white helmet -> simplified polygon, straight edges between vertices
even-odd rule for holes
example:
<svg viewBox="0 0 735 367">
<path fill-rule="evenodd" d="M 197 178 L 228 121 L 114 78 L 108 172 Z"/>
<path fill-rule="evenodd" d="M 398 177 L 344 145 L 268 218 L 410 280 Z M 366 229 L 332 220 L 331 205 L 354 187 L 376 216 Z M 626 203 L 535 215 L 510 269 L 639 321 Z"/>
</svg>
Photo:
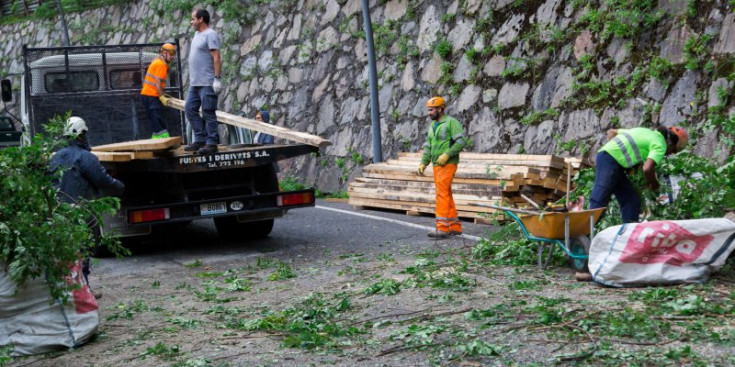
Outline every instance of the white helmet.
<svg viewBox="0 0 735 367">
<path fill-rule="evenodd" d="M 67 122 L 64 133 L 65 136 L 77 136 L 89 130 L 85 122 L 82 118 L 75 116 L 71 116 Z"/>
</svg>

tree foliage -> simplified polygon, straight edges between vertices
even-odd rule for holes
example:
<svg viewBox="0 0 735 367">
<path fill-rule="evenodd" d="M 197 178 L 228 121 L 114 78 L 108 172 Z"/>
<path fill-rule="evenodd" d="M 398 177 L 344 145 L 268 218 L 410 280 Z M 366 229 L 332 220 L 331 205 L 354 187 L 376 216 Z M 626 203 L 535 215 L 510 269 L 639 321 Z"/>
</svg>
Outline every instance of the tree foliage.
<svg viewBox="0 0 735 367">
<path fill-rule="evenodd" d="M 66 291 L 76 287 L 65 282 L 69 272 L 69 265 L 83 257 L 93 250 L 94 237 L 92 228 L 106 214 L 113 215 L 120 206 L 118 198 L 103 198 L 70 204 L 57 200 L 57 193 L 52 184 L 53 180 L 59 178 L 62 172 L 49 173 L 47 168 L 49 160 L 55 150 L 67 144 L 62 135 L 64 118 L 56 118 L 47 125 L 46 133 L 35 135 L 31 144 L 23 147 L 0 150 L 0 268 L 20 287 L 29 280 L 42 277 L 48 282 L 52 299 L 66 299 Z M 105 234 L 95 245 L 105 247 L 115 254 L 121 254 L 124 250 L 114 237 Z"/>
</svg>

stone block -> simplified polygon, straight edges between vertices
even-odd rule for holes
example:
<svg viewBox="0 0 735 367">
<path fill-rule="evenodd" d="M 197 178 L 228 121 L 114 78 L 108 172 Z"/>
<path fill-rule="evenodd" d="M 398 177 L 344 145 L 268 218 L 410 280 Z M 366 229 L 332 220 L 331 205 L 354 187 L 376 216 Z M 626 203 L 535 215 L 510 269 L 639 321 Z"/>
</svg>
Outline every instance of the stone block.
<svg viewBox="0 0 735 367">
<path fill-rule="evenodd" d="M 424 13 L 421 19 L 418 39 L 416 44 L 421 52 L 425 52 L 431 50 L 437 40 L 437 34 L 441 26 L 439 16 L 434 5 L 430 5 Z"/>
<path fill-rule="evenodd" d="M 484 67 L 483 70 L 484 74 L 491 77 L 501 76 L 506 64 L 505 59 L 502 55 L 494 55 Z"/>
<path fill-rule="evenodd" d="M 388 1 L 385 5 L 384 15 L 386 20 L 397 20 L 401 18 L 406 14 L 407 8 L 408 0 L 391 0 L 393 1 Z"/>
<path fill-rule="evenodd" d="M 720 54 L 731 53 L 735 53 L 735 13 L 731 12 L 725 17 L 722 23 L 722 27 L 720 31 L 719 38 L 714 48 L 714 52 Z"/>
<path fill-rule="evenodd" d="M 462 92 L 454 105 L 454 110 L 457 112 L 463 112 L 473 107 L 477 102 L 482 92 L 482 88 L 477 85 L 468 85 Z"/>
<path fill-rule="evenodd" d="M 501 89 L 498 96 L 498 106 L 502 109 L 507 109 L 525 105 L 527 93 L 530 87 L 528 83 L 522 82 L 524 83 L 505 83 Z"/>
</svg>

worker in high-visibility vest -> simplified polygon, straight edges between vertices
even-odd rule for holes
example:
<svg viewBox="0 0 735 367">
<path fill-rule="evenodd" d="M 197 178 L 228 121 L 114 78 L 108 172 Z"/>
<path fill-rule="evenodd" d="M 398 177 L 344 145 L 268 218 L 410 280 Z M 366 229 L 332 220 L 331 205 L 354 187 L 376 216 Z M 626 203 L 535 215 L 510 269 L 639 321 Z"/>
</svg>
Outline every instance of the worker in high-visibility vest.
<svg viewBox="0 0 735 367">
<path fill-rule="evenodd" d="M 169 64 L 175 56 L 176 50 L 174 44 L 166 43 L 161 48 L 159 55 L 150 63 L 143 81 L 143 87 L 141 93 L 141 97 L 143 104 L 146 109 L 152 129 L 152 139 L 168 138 L 169 134 L 164 123 L 163 112 L 163 107 L 168 105 L 168 98 L 164 93 L 169 66 Z"/>
<path fill-rule="evenodd" d="M 427 101 L 428 114 L 432 121 L 428 132 L 427 139 L 423 147 L 423 155 L 417 172 L 422 176 L 429 162 L 433 164 L 433 170 L 436 193 L 436 201 L 435 220 L 436 230 L 427 234 L 431 237 L 441 239 L 462 234 L 462 227 L 452 195 L 451 186 L 459 161 L 459 154 L 467 144 L 462 126 L 459 121 L 445 114 L 445 100 L 441 97 L 433 97 Z"/>
<path fill-rule="evenodd" d="M 660 185 L 656 176 L 655 167 L 660 164 L 665 155 L 669 155 L 683 150 L 687 145 L 689 137 L 685 129 L 674 127 L 659 127 L 655 129 L 640 127 L 629 129 L 618 129 L 608 130 L 607 135 L 610 140 L 598 152 L 596 162 L 596 177 L 590 200 L 590 209 L 598 208 L 607 206 L 613 194 L 620 205 L 623 223 L 638 222 L 640 218 L 641 204 L 641 198 L 628 176 L 627 171 L 636 167 L 642 165 L 643 174 L 649 188 L 657 191 Z"/>
</svg>

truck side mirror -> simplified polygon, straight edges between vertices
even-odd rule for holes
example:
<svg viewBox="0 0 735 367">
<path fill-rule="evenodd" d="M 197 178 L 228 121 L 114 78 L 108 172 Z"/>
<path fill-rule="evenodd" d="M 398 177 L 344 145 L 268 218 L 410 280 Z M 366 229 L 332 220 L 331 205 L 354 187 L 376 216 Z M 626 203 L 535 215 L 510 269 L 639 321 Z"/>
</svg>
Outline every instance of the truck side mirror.
<svg viewBox="0 0 735 367">
<path fill-rule="evenodd" d="M 7 79 L 3 79 L 0 83 L 2 99 L 3 102 L 8 102 L 12 101 L 12 86 L 11 81 Z"/>
</svg>

